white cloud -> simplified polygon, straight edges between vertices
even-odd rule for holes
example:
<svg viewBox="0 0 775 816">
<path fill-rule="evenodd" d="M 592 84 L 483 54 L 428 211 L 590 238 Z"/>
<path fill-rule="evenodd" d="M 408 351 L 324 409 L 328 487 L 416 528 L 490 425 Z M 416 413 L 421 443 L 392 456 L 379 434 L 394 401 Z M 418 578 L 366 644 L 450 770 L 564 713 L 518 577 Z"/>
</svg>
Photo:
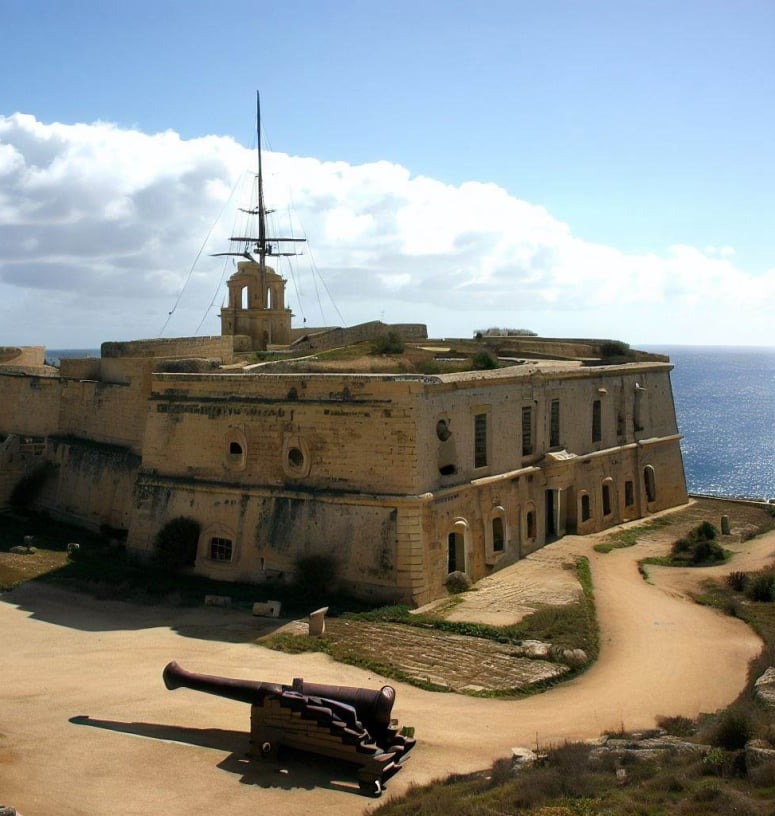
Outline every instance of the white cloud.
<svg viewBox="0 0 775 816">
<path fill-rule="evenodd" d="M 735 266 L 733 247 L 677 245 L 638 255 L 583 241 L 544 208 L 516 198 L 495 184 L 470 182 L 455 186 L 425 177 L 412 177 L 406 168 L 383 161 L 359 166 L 267 152 L 264 164 L 267 201 L 273 207 L 276 233 L 307 234 L 319 278 L 299 259 L 280 271 L 289 278 L 288 301 L 313 324 L 342 322 L 326 298 L 329 294 L 349 324 L 376 318 L 427 321 L 432 333 L 467 336 L 475 328 L 499 323 L 524 326 L 552 335 L 584 334 L 650 342 L 772 342 L 768 320 L 775 307 L 775 269 L 755 277 Z M 218 333 L 217 313 L 231 265 L 208 255 L 226 248 L 231 216 L 212 226 L 220 211 L 250 204 L 233 191 L 238 182 L 249 188 L 256 157 L 226 136 L 184 140 L 172 132 L 146 134 L 105 123 L 70 125 L 41 123 L 29 115 L 0 116 L 0 344 L 45 342 L 51 345 L 93 345 L 102 340 L 158 335 L 185 282 L 186 287 L 165 334 L 193 334 L 206 314 L 201 332 Z M 209 240 L 192 272 L 192 265 L 211 229 Z"/>
</svg>

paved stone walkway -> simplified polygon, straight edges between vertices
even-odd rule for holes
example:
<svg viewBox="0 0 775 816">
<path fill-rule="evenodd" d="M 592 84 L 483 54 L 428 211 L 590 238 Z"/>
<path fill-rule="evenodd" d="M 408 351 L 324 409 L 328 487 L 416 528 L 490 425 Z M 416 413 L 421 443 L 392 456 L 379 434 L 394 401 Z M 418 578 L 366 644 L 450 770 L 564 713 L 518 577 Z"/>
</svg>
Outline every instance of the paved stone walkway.
<svg viewBox="0 0 775 816">
<path fill-rule="evenodd" d="M 441 631 L 397 624 L 354 621 L 331 619 L 326 624 L 326 636 L 352 645 L 354 651 L 398 665 L 406 676 L 452 691 L 476 692 L 485 691 L 508 691 L 522 688 L 563 675 L 570 670 L 567 666 L 539 659 L 531 659 L 518 655 L 514 646 L 498 643 L 489 639 L 449 634 Z"/>
</svg>

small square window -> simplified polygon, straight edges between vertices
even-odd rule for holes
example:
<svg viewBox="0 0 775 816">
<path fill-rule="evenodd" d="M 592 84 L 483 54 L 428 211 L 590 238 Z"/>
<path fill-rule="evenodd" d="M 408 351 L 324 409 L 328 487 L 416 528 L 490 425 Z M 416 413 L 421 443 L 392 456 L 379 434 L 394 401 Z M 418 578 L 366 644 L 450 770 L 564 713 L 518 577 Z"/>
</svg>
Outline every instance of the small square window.
<svg viewBox="0 0 775 816">
<path fill-rule="evenodd" d="M 231 561 L 233 553 L 233 542 L 229 539 L 218 537 L 212 537 L 210 541 L 210 558 L 215 561 L 226 562 Z"/>
</svg>

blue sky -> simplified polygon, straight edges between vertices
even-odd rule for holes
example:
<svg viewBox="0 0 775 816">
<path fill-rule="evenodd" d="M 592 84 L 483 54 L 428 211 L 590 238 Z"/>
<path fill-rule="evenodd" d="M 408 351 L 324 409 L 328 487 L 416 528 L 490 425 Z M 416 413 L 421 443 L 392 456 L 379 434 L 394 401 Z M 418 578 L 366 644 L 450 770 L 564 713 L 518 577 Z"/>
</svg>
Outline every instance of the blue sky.
<svg viewBox="0 0 775 816">
<path fill-rule="evenodd" d="M 208 259 L 189 274 L 202 243 L 243 168 L 254 165 L 254 95 L 260 88 L 269 170 L 267 189 L 270 204 L 293 205 L 317 268 L 289 275 L 289 298 L 295 312 L 312 323 L 423 320 L 434 335 L 463 336 L 493 324 L 531 328 L 544 335 L 614 337 L 638 344 L 673 343 L 773 344 L 775 184 L 775 3 L 750 1 L 612 2 L 421 2 L 163 2 L 0 2 L 0 344 L 93 345 L 104 339 L 217 332 L 218 282 L 227 273 Z M 212 234 L 223 241 L 231 223 Z M 120 247 L 131 232 L 134 251 Z"/>
</svg>

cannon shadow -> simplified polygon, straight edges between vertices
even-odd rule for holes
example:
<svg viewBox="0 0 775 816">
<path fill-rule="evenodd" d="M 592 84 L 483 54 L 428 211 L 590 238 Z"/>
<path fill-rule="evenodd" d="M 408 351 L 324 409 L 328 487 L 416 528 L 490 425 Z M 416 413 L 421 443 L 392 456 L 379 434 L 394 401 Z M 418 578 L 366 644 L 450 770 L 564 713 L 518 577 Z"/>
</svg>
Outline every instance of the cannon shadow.
<svg viewBox="0 0 775 816">
<path fill-rule="evenodd" d="M 126 722 L 94 718 L 88 715 L 79 715 L 69 718 L 69 722 L 76 725 L 103 729 L 149 739 L 200 747 L 229 753 L 226 757 L 216 764 L 218 768 L 238 776 L 240 783 L 258 787 L 291 790 L 320 788 L 347 792 L 361 795 L 356 778 L 356 769 L 344 763 L 284 747 L 278 761 L 255 759 L 249 755 L 249 738 L 246 732 L 213 728 L 194 728 L 160 723 Z"/>
</svg>

